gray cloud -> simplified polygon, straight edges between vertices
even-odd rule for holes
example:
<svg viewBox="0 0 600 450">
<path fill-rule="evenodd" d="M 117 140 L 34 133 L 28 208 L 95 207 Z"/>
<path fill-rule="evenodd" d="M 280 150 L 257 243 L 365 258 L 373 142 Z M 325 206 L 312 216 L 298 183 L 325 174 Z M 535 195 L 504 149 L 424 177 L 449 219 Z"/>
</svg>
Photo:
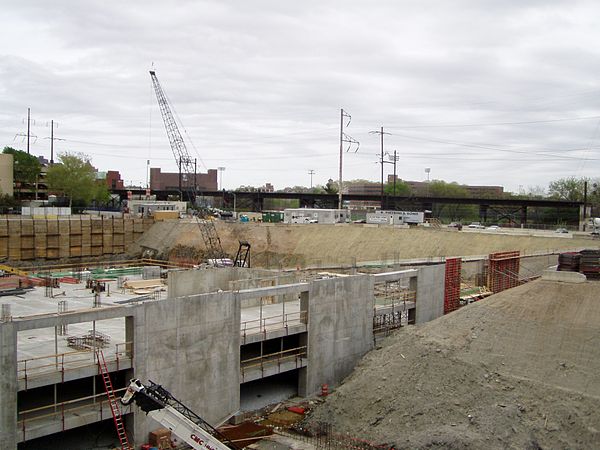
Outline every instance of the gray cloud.
<svg viewBox="0 0 600 450">
<path fill-rule="evenodd" d="M 227 166 L 223 179 L 227 188 L 272 182 L 278 187 L 308 183 L 307 169 L 316 169 L 315 183 L 337 178 L 339 107 L 347 109 L 354 117 L 347 132 L 361 141 L 360 153 L 345 155 L 345 178 L 379 179 L 379 168 L 375 163 L 380 141 L 368 132 L 383 126 L 393 134 L 386 138 L 386 149 L 401 153 L 399 172 L 404 179 L 425 179 L 424 167 L 431 167 L 434 178 L 477 184 L 499 184 L 516 191 L 519 186 L 544 185 L 561 176 L 596 176 L 599 168 L 597 119 L 545 122 L 554 119 L 597 116 L 600 88 L 596 76 L 600 58 L 594 45 L 600 34 L 594 22 L 600 8 L 594 1 L 440 1 L 404 2 L 326 1 L 284 2 L 272 0 L 232 1 L 130 1 L 118 5 L 99 1 L 76 2 L 61 0 L 53 1 L 5 1 L 6 26 L 0 33 L 0 134 L 4 145 L 12 145 L 15 134 L 22 132 L 27 106 L 37 121 L 33 131 L 40 137 L 33 151 L 48 155 L 46 120 L 59 122 L 57 149 L 86 152 L 100 170 L 119 169 L 127 181 L 145 182 L 145 159 L 166 170 L 176 169 L 151 88 L 148 70 L 154 61 L 160 81 L 198 150 L 188 149 L 208 167 Z M 413 128 L 424 125 L 478 125 Z"/>
</svg>

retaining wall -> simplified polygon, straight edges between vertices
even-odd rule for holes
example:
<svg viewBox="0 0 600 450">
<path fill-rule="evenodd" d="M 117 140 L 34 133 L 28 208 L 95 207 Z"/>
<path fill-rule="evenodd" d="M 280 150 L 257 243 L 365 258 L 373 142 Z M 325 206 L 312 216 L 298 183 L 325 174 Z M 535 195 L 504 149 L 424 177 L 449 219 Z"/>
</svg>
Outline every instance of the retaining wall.
<svg viewBox="0 0 600 450">
<path fill-rule="evenodd" d="M 14 218 L 0 217 L 0 258 L 7 258 L 13 261 L 24 261 L 38 259 L 56 259 L 76 257 L 90 257 L 124 253 L 153 223 L 153 219 L 76 216 L 65 218 Z"/>
</svg>

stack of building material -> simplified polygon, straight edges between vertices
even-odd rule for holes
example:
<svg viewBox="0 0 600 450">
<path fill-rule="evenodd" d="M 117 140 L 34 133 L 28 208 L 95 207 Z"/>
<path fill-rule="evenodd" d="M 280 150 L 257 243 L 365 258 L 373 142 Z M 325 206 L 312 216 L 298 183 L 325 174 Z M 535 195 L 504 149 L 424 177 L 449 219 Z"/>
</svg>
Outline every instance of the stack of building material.
<svg viewBox="0 0 600 450">
<path fill-rule="evenodd" d="M 577 272 L 579 271 L 581 254 L 577 252 L 568 252 L 559 254 L 558 263 L 558 271 L 566 271 Z"/>
<path fill-rule="evenodd" d="M 580 272 L 584 274 L 588 278 L 600 278 L 600 250 L 593 250 L 589 249 L 587 250 L 583 250 L 580 252 L 581 256 L 580 263 Z"/>
</svg>

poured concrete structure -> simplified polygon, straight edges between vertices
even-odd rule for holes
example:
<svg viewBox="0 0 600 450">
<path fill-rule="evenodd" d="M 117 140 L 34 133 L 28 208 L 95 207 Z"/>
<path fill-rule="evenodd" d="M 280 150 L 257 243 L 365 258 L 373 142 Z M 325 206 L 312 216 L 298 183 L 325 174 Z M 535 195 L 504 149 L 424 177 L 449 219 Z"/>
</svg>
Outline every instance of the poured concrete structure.
<svg viewBox="0 0 600 450">
<path fill-rule="evenodd" d="M 116 361 L 110 360 L 108 369 L 118 376 L 134 377 L 161 383 L 174 395 L 209 422 L 219 423 L 240 410 L 240 384 L 285 371 L 297 371 L 297 390 L 300 395 L 310 395 L 319 391 L 322 384 L 336 385 L 351 373 L 356 364 L 373 346 L 373 316 L 378 313 L 374 304 L 376 283 L 398 282 L 416 292 L 416 301 L 405 303 L 406 312 L 420 323 L 442 315 L 444 266 L 430 266 L 424 268 L 374 275 L 363 274 L 314 280 L 309 282 L 294 282 L 294 275 L 236 268 L 198 271 L 175 271 L 170 273 L 168 298 L 116 304 L 106 301 L 101 308 L 85 308 L 59 314 L 53 313 L 19 317 L 0 323 L 0 359 L 3 375 L 0 379 L 0 438 L 5 448 L 16 448 L 16 443 L 56 432 L 56 420 L 49 420 L 47 427 L 24 422 L 16 406 L 20 385 L 17 355 L 19 333 L 76 324 L 120 319 L 124 323 L 122 337 L 128 349 Z M 273 358 L 272 354 L 260 361 L 260 371 L 245 367 L 240 349 L 269 342 L 294 338 L 299 344 L 289 356 Z M 127 427 L 137 445 L 145 442 L 149 431 L 159 427 L 134 407 L 132 416 L 125 410 Z M 62 424 L 66 430 L 105 417 L 102 404 L 93 403 L 89 411 L 82 409 Z M 72 378 L 93 376 L 98 369 L 92 360 L 88 365 L 69 372 Z M 54 372 L 38 382 L 39 386 L 58 383 Z"/>
</svg>

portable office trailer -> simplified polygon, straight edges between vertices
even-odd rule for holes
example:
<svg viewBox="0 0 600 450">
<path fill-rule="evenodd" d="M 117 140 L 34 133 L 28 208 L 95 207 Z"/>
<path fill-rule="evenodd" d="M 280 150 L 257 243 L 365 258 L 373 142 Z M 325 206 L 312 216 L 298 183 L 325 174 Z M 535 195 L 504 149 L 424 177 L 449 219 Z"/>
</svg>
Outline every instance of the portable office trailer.
<svg viewBox="0 0 600 450">
<path fill-rule="evenodd" d="M 337 223 L 347 223 L 350 219 L 350 211 L 345 209 L 329 209 L 307 208 L 299 208 L 295 209 L 284 209 L 284 222 L 289 224 L 308 223 L 332 224 Z"/>
</svg>

